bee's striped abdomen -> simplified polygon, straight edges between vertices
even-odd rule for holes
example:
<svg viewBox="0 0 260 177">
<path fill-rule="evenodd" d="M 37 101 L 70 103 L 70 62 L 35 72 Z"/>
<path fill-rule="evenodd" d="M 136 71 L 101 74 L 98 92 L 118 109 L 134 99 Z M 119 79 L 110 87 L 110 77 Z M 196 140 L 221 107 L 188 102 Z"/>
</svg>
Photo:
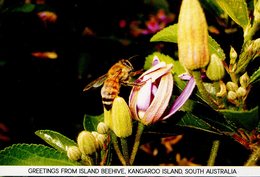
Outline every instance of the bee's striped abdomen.
<svg viewBox="0 0 260 177">
<path fill-rule="evenodd" d="M 107 109 L 105 110 L 110 110 L 112 107 L 113 102 L 116 97 L 119 93 L 120 85 L 118 79 L 119 78 L 108 78 L 104 83 L 104 84 L 101 90 L 102 102 L 104 106 Z"/>
</svg>

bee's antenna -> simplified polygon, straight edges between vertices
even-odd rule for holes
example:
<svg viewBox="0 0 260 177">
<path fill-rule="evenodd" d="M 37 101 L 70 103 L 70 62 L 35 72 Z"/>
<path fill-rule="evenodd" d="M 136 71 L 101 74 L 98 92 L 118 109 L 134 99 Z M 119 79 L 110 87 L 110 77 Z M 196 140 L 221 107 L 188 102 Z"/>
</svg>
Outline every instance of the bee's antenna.
<svg viewBox="0 0 260 177">
<path fill-rule="evenodd" d="M 140 55 L 135 55 L 129 58 L 128 59 L 129 61 L 139 56 Z"/>
</svg>

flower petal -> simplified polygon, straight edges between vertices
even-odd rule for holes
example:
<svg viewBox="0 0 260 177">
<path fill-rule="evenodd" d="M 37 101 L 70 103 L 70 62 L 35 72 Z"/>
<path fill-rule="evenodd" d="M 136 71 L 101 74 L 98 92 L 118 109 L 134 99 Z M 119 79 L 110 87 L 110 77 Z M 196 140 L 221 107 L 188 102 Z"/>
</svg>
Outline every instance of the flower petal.
<svg viewBox="0 0 260 177">
<path fill-rule="evenodd" d="M 156 80 L 167 73 L 170 72 L 171 68 L 172 70 L 173 65 L 172 64 L 168 64 L 163 67 L 157 69 L 159 70 L 155 70 L 152 72 L 150 72 L 144 75 L 143 75 L 140 77 L 141 81 L 141 82 L 145 82 L 147 80 L 151 78 L 153 83 L 154 81 L 155 83 L 155 79 Z M 160 64 L 156 65 L 157 66 Z"/>
<path fill-rule="evenodd" d="M 184 104 L 188 99 L 192 93 L 194 89 L 196 84 L 195 85 L 195 81 L 193 77 L 191 77 L 186 86 L 181 94 L 175 101 L 171 109 L 170 110 L 168 115 L 161 119 L 164 120 L 168 118 L 179 110 Z"/>
<path fill-rule="evenodd" d="M 165 62 L 161 62 L 153 66 L 148 70 L 143 73 L 139 78 L 143 78 L 142 77 L 151 73 L 162 68 L 166 67 L 166 63 Z"/>
<path fill-rule="evenodd" d="M 152 97 L 151 98 L 152 94 L 152 82 L 150 78 L 149 81 L 148 79 L 144 85 L 142 85 L 142 86 L 138 92 L 137 101 L 136 105 L 139 112 L 140 111 L 144 111 L 149 107 Z"/>
<path fill-rule="evenodd" d="M 190 80 L 192 76 L 191 75 L 187 73 L 182 73 L 184 74 L 180 74 L 178 77 L 183 80 Z"/>
<path fill-rule="evenodd" d="M 151 104 L 147 110 L 142 121 L 145 125 L 158 121 L 163 114 L 168 105 L 169 101 L 170 100 L 173 87 L 173 78 L 171 73 L 169 73 L 161 77 L 159 86 L 156 94 Z"/>
</svg>

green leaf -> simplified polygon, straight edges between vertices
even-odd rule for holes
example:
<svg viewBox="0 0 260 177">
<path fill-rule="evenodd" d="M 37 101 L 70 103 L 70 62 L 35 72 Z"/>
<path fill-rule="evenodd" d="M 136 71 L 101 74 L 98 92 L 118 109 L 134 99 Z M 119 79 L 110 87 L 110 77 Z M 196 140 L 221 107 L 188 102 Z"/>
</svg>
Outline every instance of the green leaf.
<svg viewBox="0 0 260 177">
<path fill-rule="evenodd" d="M 250 22 L 249 19 L 248 11 L 246 1 L 244 0 L 215 0 L 215 1 L 230 17 L 239 25 L 245 30 L 249 23 Z"/>
<path fill-rule="evenodd" d="M 179 126 L 192 128 L 197 129 L 208 132 L 216 134 L 221 134 L 220 131 L 219 131 L 204 120 L 188 112 L 181 118 L 181 120 L 176 124 Z"/>
<path fill-rule="evenodd" d="M 210 36 L 209 36 L 208 40 L 209 50 L 211 55 L 214 54 L 216 54 L 221 60 L 225 60 L 226 56 L 225 58 L 225 54 L 223 50 L 217 42 Z"/>
<path fill-rule="evenodd" d="M 23 4 L 22 6 L 16 7 L 17 8 L 13 9 L 13 12 L 17 12 L 28 13 L 32 12 L 35 8 L 35 5 L 33 4 Z"/>
<path fill-rule="evenodd" d="M 177 28 L 178 28 L 177 24 L 176 24 L 169 26 L 156 33 L 150 40 L 152 42 L 168 42 L 177 43 Z M 218 43 L 210 36 L 209 35 L 208 42 L 210 54 L 216 54 L 220 59 L 224 60 L 225 58 L 225 54 L 224 52 Z"/>
<path fill-rule="evenodd" d="M 58 151 L 54 149 L 43 145 L 29 144 L 15 144 L 11 146 L 6 148 L 5 149 L 0 151 L 0 164 L 3 165 L 31 165 L 35 166 L 39 165 L 46 166 L 54 165 L 57 166 L 63 166 L 80 165 L 79 163 L 69 160 L 66 154 Z"/>
<path fill-rule="evenodd" d="M 104 116 L 102 113 L 101 115 L 95 116 L 89 115 L 85 115 L 83 121 L 83 125 L 85 130 L 90 131 L 96 131 L 98 123 L 103 121 L 104 120 Z"/>
<path fill-rule="evenodd" d="M 150 40 L 150 42 L 160 42 L 158 41 L 166 42 L 170 42 L 177 43 L 177 34 L 178 28 L 177 24 L 173 24 L 175 25 L 171 25 L 167 27 L 166 27 L 160 31 L 158 32 L 154 35 L 153 36 Z"/>
<path fill-rule="evenodd" d="M 229 121 L 233 122 L 237 127 L 238 128 L 244 128 L 248 130 L 252 130 L 256 128 L 259 121 L 259 119 L 258 106 L 248 111 L 243 111 L 225 110 L 220 110 L 219 112 L 224 115 L 225 118 Z"/>
<path fill-rule="evenodd" d="M 56 149 L 62 152 L 67 152 L 68 147 L 73 146 L 77 146 L 76 142 L 61 134 L 57 132 L 50 130 L 39 130 L 34 133 L 41 138 L 47 143 Z"/>
<path fill-rule="evenodd" d="M 223 11 L 215 1 L 209 0 L 203 0 L 203 4 L 202 2 L 201 4 L 203 8 L 204 9 L 212 14 L 212 15 L 217 17 L 221 15 L 222 13 L 223 15 Z"/>
<path fill-rule="evenodd" d="M 249 80 L 250 84 L 252 84 L 260 81 L 260 68 L 259 66 L 258 70 L 253 73 L 250 77 L 250 82 Z"/>
</svg>

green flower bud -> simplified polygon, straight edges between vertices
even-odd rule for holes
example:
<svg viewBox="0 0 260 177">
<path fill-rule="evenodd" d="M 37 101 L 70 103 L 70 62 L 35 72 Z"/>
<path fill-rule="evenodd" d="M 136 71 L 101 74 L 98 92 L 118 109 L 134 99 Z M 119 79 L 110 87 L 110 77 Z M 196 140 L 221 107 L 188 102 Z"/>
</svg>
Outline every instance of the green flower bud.
<svg viewBox="0 0 260 177">
<path fill-rule="evenodd" d="M 97 132 L 103 134 L 107 134 L 107 133 L 109 129 L 109 127 L 107 126 L 108 125 L 103 122 L 100 122 L 97 127 Z"/>
<path fill-rule="evenodd" d="M 237 53 L 233 47 L 231 45 L 230 54 L 230 64 L 235 64 L 235 62 L 237 58 L 238 54 L 237 56 Z"/>
<path fill-rule="evenodd" d="M 98 132 L 93 131 L 91 132 L 95 138 L 97 145 L 97 149 L 102 149 L 107 137 L 106 135 L 98 133 Z"/>
<path fill-rule="evenodd" d="M 78 136 L 77 140 L 78 146 L 82 154 L 88 155 L 93 153 L 96 152 L 97 148 L 97 143 L 95 138 L 93 134 L 87 131 L 82 131 Z"/>
<path fill-rule="evenodd" d="M 228 82 L 227 82 L 226 86 L 228 91 L 232 91 L 236 92 L 237 88 L 238 90 L 238 85 L 235 83 L 230 81 Z"/>
<path fill-rule="evenodd" d="M 222 79 L 224 77 L 225 73 L 224 65 L 223 65 L 222 61 L 216 54 L 212 54 L 211 57 L 210 62 L 207 68 L 206 74 L 209 79 L 213 81 L 217 81 Z"/>
<path fill-rule="evenodd" d="M 249 84 L 249 81 L 250 79 L 246 71 L 240 78 L 240 84 L 242 87 L 247 88 Z"/>
<path fill-rule="evenodd" d="M 247 93 L 246 89 L 243 87 L 239 87 L 236 92 L 238 98 L 243 98 Z"/>
<path fill-rule="evenodd" d="M 80 159 L 81 157 L 81 153 L 78 147 L 76 146 L 71 146 L 69 147 L 68 147 L 67 151 L 67 155 L 70 160 L 76 161 Z"/>
<path fill-rule="evenodd" d="M 257 57 L 259 57 L 260 45 L 260 38 L 258 38 L 254 40 L 250 40 L 243 46 L 243 50 L 239 56 L 239 59 L 237 63 L 237 67 L 235 71 L 236 74 L 244 73 L 245 72 L 247 67 L 249 63 Z"/>
<path fill-rule="evenodd" d="M 89 166 L 93 165 L 93 160 L 90 156 L 82 154 L 81 158 L 81 162 L 85 165 Z"/>
<path fill-rule="evenodd" d="M 183 0 L 180 11 L 178 22 L 178 45 L 179 61 L 186 69 L 191 70 L 195 70 L 207 66 L 209 62 L 208 36 L 208 31 L 205 16 L 198 0 Z"/>
<path fill-rule="evenodd" d="M 96 138 L 98 145 L 99 149 L 102 149 L 103 148 L 105 143 L 106 143 L 107 137 L 107 135 L 103 134 L 98 134 L 98 136 Z"/>
<path fill-rule="evenodd" d="M 104 123 L 109 127 L 107 128 L 112 129 L 112 110 L 110 109 L 111 110 L 107 110 L 104 106 Z"/>
<path fill-rule="evenodd" d="M 132 123 L 131 114 L 128 106 L 124 99 L 121 97 L 116 97 L 113 103 L 111 111 L 111 126 L 113 127 L 109 127 L 113 130 L 117 137 L 127 137 L 131 135 L 132 133 Z"/>
<path fill-rule="evenodd" d="M 92 134 L 95 138 L 96 140 L 96 136 L 97 137 L 99 133 L 94 131 L 91 132 Z"/>
<path fill-rule="evenodd" d="M 227 99 L 232 102 L 236 100 L 237 98 L 237 96 L 236 92 L 232 91 L 228 91 Z"/>
</svg>

